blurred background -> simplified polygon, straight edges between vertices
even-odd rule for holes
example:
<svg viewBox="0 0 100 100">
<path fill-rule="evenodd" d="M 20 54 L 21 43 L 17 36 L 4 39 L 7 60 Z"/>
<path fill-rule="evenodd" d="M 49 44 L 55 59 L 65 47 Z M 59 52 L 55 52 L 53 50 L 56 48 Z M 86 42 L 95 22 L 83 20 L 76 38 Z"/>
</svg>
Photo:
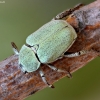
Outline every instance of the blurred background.
<svg viewBox="0 0 100 100">
<path fill-rule="evenodd" d="M 79 3 L 83 3 L 88 4 L 94 1 L 96 0 L 93 0 L 49 0 L 0 0 L 0 61 L 1 61 L 8 57 L 12 55 L 14 53 L 13 52 L 10 44 L 13 40 L 17 45 L 20 50 L 21 47 L 25 42 L 26 37 L 36 30 L 44 24 L 51 20 L 51 19 L 59 13 L 66 9 L 73 7 Z M 56 88 L 55 89 L 45 88 L 44 90 L 40 91 L 33 95 L 25 99 L 26 100 L 100 100 L 100 59 L 99 57 L 97 58 L 86 65 L 86 66 L 79 70 L 74 73 L 73 72 L 73 77 L 72 79 L 64 78 L 60 80 L 54 84 Z"/>
</svg>

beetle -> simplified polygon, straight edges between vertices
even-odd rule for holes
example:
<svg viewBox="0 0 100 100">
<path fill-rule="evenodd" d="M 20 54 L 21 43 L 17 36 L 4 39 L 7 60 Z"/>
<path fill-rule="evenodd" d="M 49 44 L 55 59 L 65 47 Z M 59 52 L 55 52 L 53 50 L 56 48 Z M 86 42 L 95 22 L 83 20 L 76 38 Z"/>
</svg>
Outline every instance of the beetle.
<svg viewBox="0 0 100 100">
<path fill-rule="evenodd" d="M 66 21 L 62 19 L 69 14 L 70 14 L 75 10 L 81 7 L 79 5 L 73 9 L 69 10 L 70 11 L 65 11 L 59 14 L 49 22 L 27 37 L 26 42 L 27 43 L 23 45 L 20 51 L 18 51 L 17 47 L 14 42 L 11 43 L 14 51 L 16 55 L 19 55 L 19 64 L 23 72 L 33 72 L 39 69 L 40 77 L 41 75 L 42 79 L 48 86 L 53 88 L 53 85 L 52 85 L 47 82 L 43 72 L 40 68 L 41 64 L 45 64 L 52 69 L 58 72 L 65 72 L 64 70 L 58 69 L 54 66 L 52 65 L 52 61 L 53 62 L 64 57 L 75 57 L 87 53 L 83 50 L 84 51 L 75 52 L 77 53 L 67 54 L 65 55 L 64 53 L 72 46 L 75 41 L 77 37 L 77 34 L 73 27 Z M 70 72 L 66 71 L 66 73 L 70 76 L 71 76 Z"/>
</svg>

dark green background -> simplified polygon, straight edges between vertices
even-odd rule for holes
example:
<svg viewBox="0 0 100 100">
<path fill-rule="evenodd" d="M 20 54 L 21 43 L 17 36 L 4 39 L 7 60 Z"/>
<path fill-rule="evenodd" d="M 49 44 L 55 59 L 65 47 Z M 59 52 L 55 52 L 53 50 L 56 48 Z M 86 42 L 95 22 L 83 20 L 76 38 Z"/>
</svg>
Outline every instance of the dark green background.
<svg viewBox="0 0 100 100">
<path fill-rule="evenodd" d="M 50 0 L 5 0 L 5 3 L 0 3 L 0 61 L 1 61 L 6 58 L 13 54 L 13 52 L 11 48 L 10 42 L 13 41 L 17 44 L 18 48 L 20 49 L 21 47 L 25 42 L 26 37 L 30 34 L 36 30 L 41 26 L 51 20 L 56 15 L 64 10 L 74 6 L 75 5 L 82 2 L 83 3 L 87 4 L 94 1 L 94 0 Z M 74 73 L 73 72 L 73 77 L 72 79 L 64 78 L 54 84 L 56 88 L 54 89 L 47 88 L 41 91 L 36 93 L 36 94 L 31 96 L 24 100 L 100 100 L 100 73 L 99 75 L 100 69 L 100 58 L 96 58 L 96 59 L 86 65 L 86 66 Z"/>
</svg>

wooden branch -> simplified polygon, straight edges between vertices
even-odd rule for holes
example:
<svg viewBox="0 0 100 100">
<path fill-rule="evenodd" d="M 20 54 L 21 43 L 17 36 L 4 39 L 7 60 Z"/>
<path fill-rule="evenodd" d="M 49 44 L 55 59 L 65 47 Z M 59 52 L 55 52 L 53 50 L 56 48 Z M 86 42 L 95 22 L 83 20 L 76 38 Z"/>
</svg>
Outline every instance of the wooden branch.
<svg viewBox="0 0 100 100">
<path fill-rule="evenodd" d="M 53 63 L 53 65 L 60 69 L 67 70 L 69 70 L 71 73 L 77 70 L 82 67 L 90 61 L 98 56 L 100 52 L 100 0 L 99 0 L 81 8 L 73 13 L 67 20 L 75 29 L 81 31 L 78 33 L 78 37 L 76 41 L 69 51 L 74 52 L 85 49 L 91 51 L 86 54 L 78 57 L 70 58 L 65 58 L 58 60 L 57 61 Z M 18 63 L 18 56 L 12 55 L 12 56 L 8 58 L 1 62 L 0 63 L 0 100 L 21 100 L 30 95 L 46 87 L 47 87 L 47 85 L 43 83 L 43 82 L 38 72 L 38 69 L 36 72 L 24 74 L 20 69 Z M 47 80 L 50 84 L 52 84 L 56 81 L 66 76 L 66 73 L 58 73 L 52 70 L 46 66 L 44 65 L 41 66 L 45 74 L 45 76 Z M 90 50 L 91 49 L 93 50 Z"/>
</svg>

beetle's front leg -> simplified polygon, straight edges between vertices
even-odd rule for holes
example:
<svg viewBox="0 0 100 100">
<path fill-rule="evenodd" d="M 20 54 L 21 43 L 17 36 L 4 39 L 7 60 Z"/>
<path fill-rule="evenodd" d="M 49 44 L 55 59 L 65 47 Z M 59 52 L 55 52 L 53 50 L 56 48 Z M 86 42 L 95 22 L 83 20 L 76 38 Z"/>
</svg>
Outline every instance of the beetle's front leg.
<svg viewBox="0 0 100 100">
<path fill-rule="evenodd" d="M 66 71 L 65 70 L 59 69 L 54 66 L 53 65 L 47 64 L 48 67 L 55 71 L 60 72 L 65 72 L 66 74 Z M 67 75 L 70 79 L 72 77 L 71 73 L 68 71 L 67 70 Z"/>
<path fill-rule="evenodd" d="M 90 51 L 83 50 L 78 52 L 72 53 L 66 52 L 64 55 L 64 57 L 75 57 L 80 56 L 89 52 Z"/>
<path fill-rule="evenodd" d="M 39 72 L 42 79 L 44 83 L 48 85 L 49 87 L 53 88 L 55 87 L 47 82 L 44 74 L 41 68 L 39 71 Z"/>
<path fill-rule="evenodd" d="M 19 52 L 17 47 L 15 43 L 13 42 L 11 42 L 12 48 L 15 54 L 15 55 L 19 55 Z"/>
<path fill-rule="evenodd" d="M 76 10 L 77 10 L 82 7 L 83 7 L 83 4 L 79 3 L 81 4 L 76 5 L 74 8 L 66 10 L 60 13 L 54 18 L 53 19 L 53 20 L 57 20 L 66 19 L 66 17 L 67 17 L 71 14 Z"/>
</svg>

